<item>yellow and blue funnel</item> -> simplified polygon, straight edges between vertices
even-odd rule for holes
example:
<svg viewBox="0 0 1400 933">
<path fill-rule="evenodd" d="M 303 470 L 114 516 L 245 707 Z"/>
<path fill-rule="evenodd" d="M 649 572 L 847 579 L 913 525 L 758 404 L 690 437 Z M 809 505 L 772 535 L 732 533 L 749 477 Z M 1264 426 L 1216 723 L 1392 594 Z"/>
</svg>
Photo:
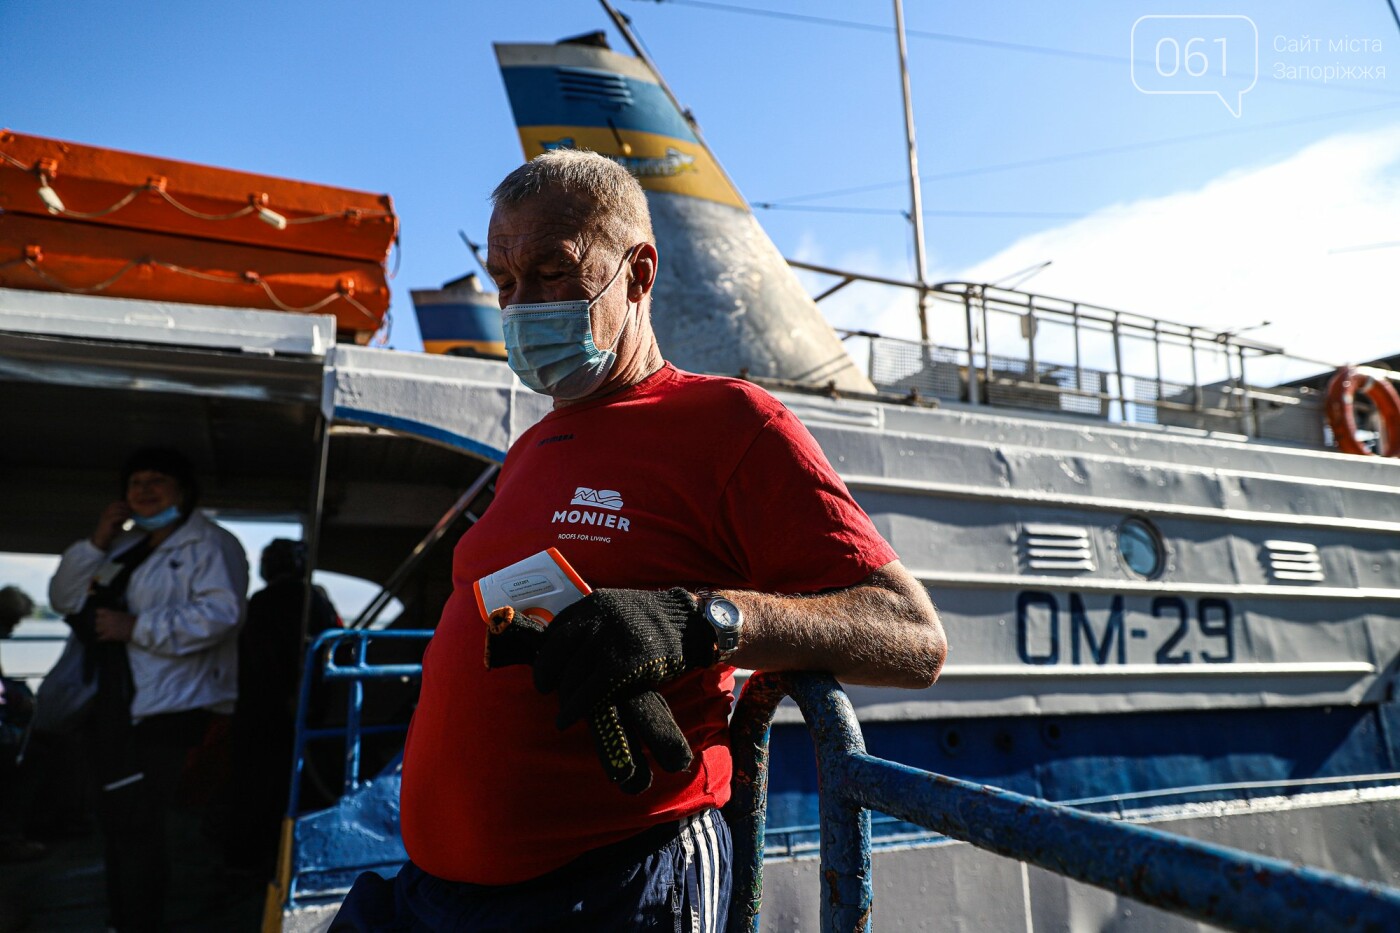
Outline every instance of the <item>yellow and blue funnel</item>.
<svg viewBox="0 0 1400 933">
<path fill-rule="evenodd" d="M 497 358 L 504 359 L 506 355 L 500 313 L 495 292 L 485 292 L 473 272 L 434 290 L 412 290 L 411 294 L 425 350 L 429 353 Z"/>
<path fill-rule="evenodd" d="M 873 387 L 847 356 L 840 341 L 749 210 L 744 199 L 645 62 L 610 50 L 593 40 L 572 40 L 553 45 L 515 44 L 495 46 L 526 159 L 555 148 L 591 149 L 628 169 L 646 189 L 661 263 L 652 303 L 652 322 L 665 357 L 687 370 L 735 375 L 744 369 L 752 375 L 818 384 L 835 383 L 840 390 L 873 391 Z"/>
</svg>

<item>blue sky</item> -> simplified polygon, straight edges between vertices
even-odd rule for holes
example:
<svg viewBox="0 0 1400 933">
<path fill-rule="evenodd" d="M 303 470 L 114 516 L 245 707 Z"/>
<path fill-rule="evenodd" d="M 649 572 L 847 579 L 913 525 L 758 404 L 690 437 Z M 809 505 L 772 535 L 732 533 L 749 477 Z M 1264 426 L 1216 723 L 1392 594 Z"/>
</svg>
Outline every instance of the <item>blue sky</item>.
<svg viewBox="0 0 1400 933">
<path fill-rule="evenodd" d="M 484 237 L 487 191 L 521 156 L 491 45 L 492 41 L 548 41 L 610 25 L 594 0 L 517 0 L 509 3 L 209 2 L 57 2 L 0 4 L 0 123 L 16 130 L 394 195 L 403 228 L 403 263 L 394 287 L 398 346 L 417 341 L 406 290 L 431 286 L 473 268 L 455 232 Z M 992 4 L 908 2 L 906 18 L 926 211 L 1003 212 L 1026 216 L 928 216 L 929 267 L 940 277 L 978 268 L 1030 237 L 1051 235 L 1085 218 L 1199 189 L 1223 177 L 1267 168 L 1329 138 L 1400 126 L 1400 32 L 1385 1 L 1200 3 L 1130 0 L 1046 4 L 1021 0 Z M 891 275 L 912 276 L 904 148 L 891 3 L 771 0 L 748 4 L 681 0 L 617 0 L 747 198 L 787 205 L 758 215 L 784 253 Z M 1259 79 L 1236 118 L 1214 97 L 1141 94 L 1132 83 L 1128 61 L 1132 24 L 1144 15 L 1203 13 L 1247 15 L 1259 30 Z M 1089 300 L 1147 301 L 1151 312 L 1154 293 L 1101 287 L 1093 269 L 1074 271 L 1064 257 L 1035 284 Z M 1381 295 L 1391 287 L 1381 269 L 1400 258 L 1395 249 L 1331 264 Z M 1355 75 L 1336 80 L 1273 79 L 1274 68 L 1337 64 L 1356 67 Z M 868 316 L 893 296 L 832 305 L 832 317 Z M 1276 280 L 1297 266 L 1270 268 L 1268 248 L 1258 244 L 1250 274 Z M 1389 233 L 1356 227 L 1354 244 L 1400 240 L 1400 219 Z M 1293 194 L 1324 215 L 1328 197 L 1304 189 Z M 1329 51 L 1333 40 L 1367 40 L 1365 51 Z M 874 190 L 814 199 L 821 191 L 879 185 Z M 1321 41 L 1318 52 L 1276 51 L 1309 39 Z M 1395 161 L 1382 158 L 1377 177 L 1394 179 Z M 1211 27 L 1187 22 L 1180 37 L 1203 33 Z M 1386 350 L 1400 350 L 1400 333 L 1389 331 Z M 1213 290 L 1206 269 L 1199 290 Z M 895 331 L 908 322 L 887 316 Z"/>
<path fill-rule="evenodd" d="M 1400 352 L 1395 288 L 1400 248 L 1347 249 L 1400 241 L 1400 31 L 1385 0 L 1190 2 L 1167 0 L 962 3 L 906 2 L 906 15 L 932 278 L 993 280 L 1050 259 L 1054 264 L 1032 282 L 1036 290 L 1222 328 L 1275 321 L 1256 335 L 1331 361 Z M 509 3 L 142 0 L 51 0 L 44 3 L 0 2 L 0 125 L 24 132 L 393 195 L 404 231 L 401 270 L 394 284 L 395 346 L 418 344 L 407 289 L 433 286 L 475 268 L 456 233 L 485 238 L 488 192 L 522 157 L 491 44 L 496 41 L 549 41 L 610 26 L 595 0 L 513 0 Z M 787 206 L 757 214 L 785 255 L 888 276 L 913 277 L 902 115 L 890 2 L 823 0 L 617 0 L 747 199 Z M 1235 116 L 1214 96 L 1142 94 L 1130 72 L 1130 38 L 1140 17 L 1202 13 L 1248 17 L 1258 32 L 1258 79 Z M 912 301 L 903 293 L 850 289 L 823 307 L 833 321 L 909 336 L 915 332 Z M 1172 38 L 1215 51 L 1211 22 L 1178 20 Z M 1344 77 L 1308 78 L 1312 67 L 1345 68 Z M 1226 45 L 1235 67 L 1248 60 L 1238 45 Z"/>
</svg>

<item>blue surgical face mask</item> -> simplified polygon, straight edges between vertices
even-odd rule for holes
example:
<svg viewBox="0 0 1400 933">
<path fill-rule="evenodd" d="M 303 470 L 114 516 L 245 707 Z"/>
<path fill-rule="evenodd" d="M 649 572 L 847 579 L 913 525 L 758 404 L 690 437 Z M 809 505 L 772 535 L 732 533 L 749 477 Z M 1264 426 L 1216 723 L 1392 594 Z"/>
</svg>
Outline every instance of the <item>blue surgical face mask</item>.
<svg viewBox="0 0 1400 933">
<path fill-rule="evenodd" d="M 181 515 L 180 508 L 174 504 L 153 515 L 145 517 L 133 514 L 131 519 L 134 526 L 144 531 L 154 531 L 167 527 L 180 519 Z"/>
<path fill-rule="evenodd" d="M 592 299 L 507 305 L 503 310 L 503 330 L 509 365 L 525 385 L 535 391 L 563 401 L 574 401 L 591 395 L 604 382 L 616 363 L 615 349 L 631 319 L 629 315 L 612 346 L 601 350 L 595 345 L 591 329 L 591 309 L 614 284 L 635 252 L 630 249 L 606 286 Z"/>
</svg>

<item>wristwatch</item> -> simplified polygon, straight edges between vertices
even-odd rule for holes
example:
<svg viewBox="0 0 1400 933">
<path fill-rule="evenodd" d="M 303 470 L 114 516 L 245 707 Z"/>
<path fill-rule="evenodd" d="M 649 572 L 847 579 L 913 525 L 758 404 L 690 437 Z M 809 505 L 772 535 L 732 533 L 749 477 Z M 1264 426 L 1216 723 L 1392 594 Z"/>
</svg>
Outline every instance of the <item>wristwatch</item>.
<svg viewBox="0 0 1400 933">
<path fill-rule="evenodd" d="M 737 605 L 724 597 L 701 595 L 699 602 L 699 611 L 715 632 L 717 650 L 721 659 L 737 648 L 743 624 L 743 614 Z"/>
</svg>

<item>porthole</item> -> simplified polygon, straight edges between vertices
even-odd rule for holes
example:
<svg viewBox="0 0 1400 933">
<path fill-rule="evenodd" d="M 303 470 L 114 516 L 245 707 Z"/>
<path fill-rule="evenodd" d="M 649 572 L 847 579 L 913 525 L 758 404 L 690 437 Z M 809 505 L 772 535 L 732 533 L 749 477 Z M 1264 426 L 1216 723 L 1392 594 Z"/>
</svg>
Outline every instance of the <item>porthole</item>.
<svg viewBox="0 0 1400 933">
<path fill-rule="evenodd" d="M 1135 518 L 1128 518 L 1120 526 L 1118 532 L 1118 552 L 1123 562 L 1132 573 L 1144 578 L 1154 578 L 1160 574 L 1165 564 L 1165 549 L 1160 535 L 1149 522 Z"/>
</svg>

